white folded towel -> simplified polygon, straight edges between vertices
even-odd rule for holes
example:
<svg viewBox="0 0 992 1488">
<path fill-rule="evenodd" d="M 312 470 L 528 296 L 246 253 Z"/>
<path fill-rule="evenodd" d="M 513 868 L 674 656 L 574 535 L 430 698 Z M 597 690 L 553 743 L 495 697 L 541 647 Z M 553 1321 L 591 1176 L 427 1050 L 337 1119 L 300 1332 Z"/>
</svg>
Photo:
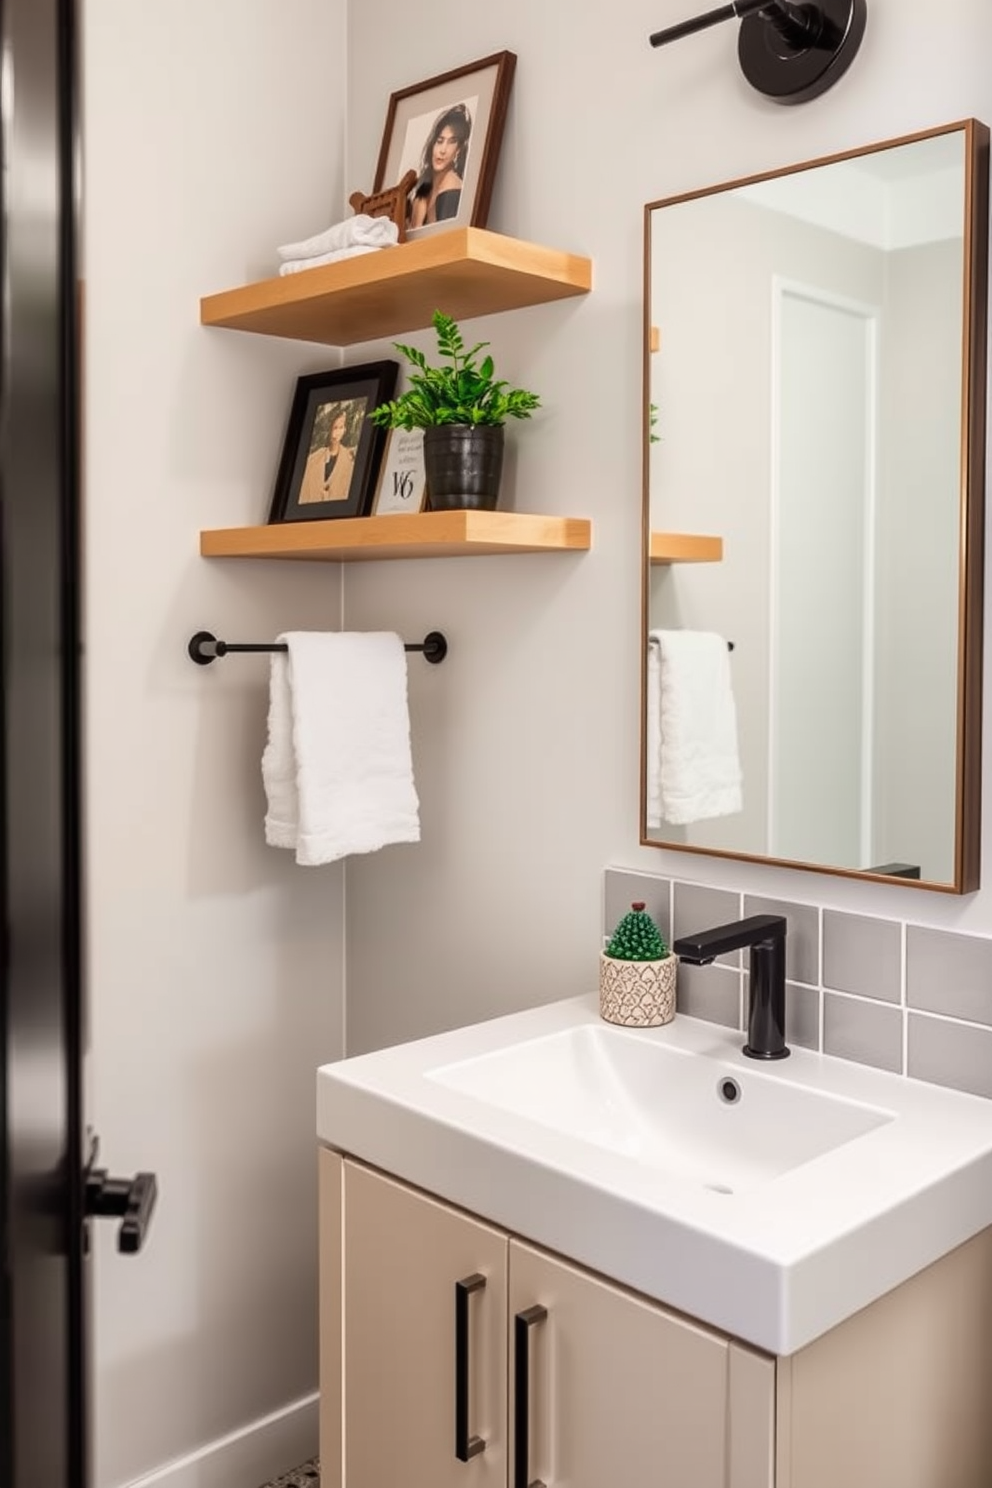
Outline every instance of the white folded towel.
<svg viewBox="0 0 992 1488">
<path fill-rule="evenodd" d="M 658 630 L 649 632 L 647 706 L 647 826 L 681 825 L 740 812 L 742 808 L 741 771 L 738 750 L 736 719 L 727 642 L 722 636 L 708 632 Z"/>
<path fill-rule="evenodd" d="M 268 737 L 261 764 L 267 800 L 265 840 L 271 846 L 295 849 L 297 863 L 308 866 L 334 861 L 351 854 L 375 851 L 390 843 L 419 841 L 419 806 L 413 779 L 408 708 L 406 657 L 401 639 L 393 633 L 332 633 L 292 632 L 278 638 L 287 644 L 288 653 L 272 653 Z"/>
<path fill-rule="evenodd" d="M 351 247 L 332 251 L 319 256 L 285 261 L 279 266 L 279 275 L 284 276 L 322 265 L 380 251 L 374 245 L 356 245 Z"/>
<path fill-rule="evenodd" d="M 281 246 L 276 250 L 280 259 L 286 261 L 313 258 L 345 248 L 356 246 L 385 247 L 394 245 L 398 242 L 399 230 L 395 222 L 385 217 L 373 217 L 368 214 L 356 214 L 305 240 Z"/>
</svg>

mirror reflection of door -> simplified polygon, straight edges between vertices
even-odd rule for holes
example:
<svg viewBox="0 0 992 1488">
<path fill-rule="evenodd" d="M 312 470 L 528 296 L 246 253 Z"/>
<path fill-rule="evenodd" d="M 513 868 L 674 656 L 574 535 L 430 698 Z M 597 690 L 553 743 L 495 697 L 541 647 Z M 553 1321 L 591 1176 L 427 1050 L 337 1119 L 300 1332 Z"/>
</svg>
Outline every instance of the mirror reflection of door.
<svg viewBox="0 0 992 1488">
<path fill-rule="evenodd" d="M 720 562 L 645 561 L 648 630 L 713 630 L 734 644 L 731 666 L 744 806 L 736 814 L 679 826 L 642 827 L 643 842 L 841 870 L 908 872 L 927 884 L 964 891 L 977 886 L 979 833 L 981 589 L 987 255 L 988 129 L 971 120 L 910 139 L 652 204 L 646 212 L 647 285 L 646 334 L 659 330 L 646 348 L 647 526 L 651 532 L 712 536 L 723 542 Z"/>
<path fill-rule="evenodd" d="M 858 867 L 876 859 L 872 843 L 871 763 L 873 731 L 874 506 L 877 387 L 877 312 L 811 288 L 779 283 L 775 285 L 773 358 L 775 365 L 773 403 L 771 659 L 768 845 L 771 856 Z"/>
</svg>

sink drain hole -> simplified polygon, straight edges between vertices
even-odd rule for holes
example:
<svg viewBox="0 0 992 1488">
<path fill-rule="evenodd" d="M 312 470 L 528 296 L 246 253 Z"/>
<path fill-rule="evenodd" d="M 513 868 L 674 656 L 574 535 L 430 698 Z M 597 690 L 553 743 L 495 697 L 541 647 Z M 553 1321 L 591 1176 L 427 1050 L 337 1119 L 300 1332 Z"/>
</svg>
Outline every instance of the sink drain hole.
<svg viewBox="0 0 992 1488">
<path fill-rule="evenodd" d="M 704 1185 L 706 1189 L 715 1193 L 723 1195 L 733 1195 L 734 1191 L 730 1186 L 717 1183 L 712 1183 Z"/>
<path fill-rule="evenodd" d="M 725 1104 L 736 1104 L 741 1098 L 741 1089 L 735 1078 L 727 1077 L 721 1079 L 718 1084 L 718 1096 Z"/>
</svg>

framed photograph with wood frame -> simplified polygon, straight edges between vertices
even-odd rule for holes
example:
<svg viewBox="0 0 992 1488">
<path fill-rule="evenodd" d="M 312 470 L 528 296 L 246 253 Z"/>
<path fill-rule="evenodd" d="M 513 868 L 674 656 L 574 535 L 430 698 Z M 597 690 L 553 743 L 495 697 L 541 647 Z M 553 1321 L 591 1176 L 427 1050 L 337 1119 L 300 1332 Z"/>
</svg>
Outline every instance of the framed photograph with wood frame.
<svg viewBox="0 0 992 1488">
<path fill-rule="evenodd" d="M 365 515 L 378 478 L 386 432 L 374 426 L 368 414 L 394 394 L 399 368 L 398 362 L 386 360 L 302 376 L 297 381 L 268 520 L 269 524 Z"/>
<path fill-rule="evenodd" d="M 416 181 L 407 196 L 406 239 L 413 239 L 462 226 L 485 227 L 516 60 L 516 54 L 503 51 L 391 94 L 374 187 L 376 192 L 400 181 L 408 169 L 416 171 Z"/>
<path fill-rule="evenodd" d="M 424 431 L 421 427 L 407 430 L 400 426 L 389 430 L 389 440 L 383 460 L 371 515 L 397 514 L 423 511 L 426 503 L 427 487 L 423 449 Z"/>
</svg>

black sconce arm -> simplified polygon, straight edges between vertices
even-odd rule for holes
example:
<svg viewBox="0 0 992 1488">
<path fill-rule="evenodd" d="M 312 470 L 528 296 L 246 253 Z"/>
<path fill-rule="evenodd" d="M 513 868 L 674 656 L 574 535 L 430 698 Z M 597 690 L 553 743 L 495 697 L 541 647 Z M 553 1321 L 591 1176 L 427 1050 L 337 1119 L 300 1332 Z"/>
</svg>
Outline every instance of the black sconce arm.
<svg viewBox="0 0 992 1488">
<path fill-rule="evenodd" d="M 731 19 L 740 19 L 753 14 L 765 12 L 766 18 L 778 26 L 787 25 L 797 38 L 809 37 L 813 28 L 805 7 L 791 3 L 791 0 L 731 0 L 731 3 L 716 8 L 701 15 L 652 34 L 648 39 L 653 48 L 664 45 Z"/>
<path fill-rule="evenodd" d="M 846 71 L 858 49 L 865 30 L 867 0 L 732 0 L 726 4 L 650 35 L 650 45 L 657 48 L 733 18 L 741 20 L 738 49 L 741 67 L 747 80 L 761 93 L 781 103 L 805 102 L 821 94 Z"/>
</svg>

